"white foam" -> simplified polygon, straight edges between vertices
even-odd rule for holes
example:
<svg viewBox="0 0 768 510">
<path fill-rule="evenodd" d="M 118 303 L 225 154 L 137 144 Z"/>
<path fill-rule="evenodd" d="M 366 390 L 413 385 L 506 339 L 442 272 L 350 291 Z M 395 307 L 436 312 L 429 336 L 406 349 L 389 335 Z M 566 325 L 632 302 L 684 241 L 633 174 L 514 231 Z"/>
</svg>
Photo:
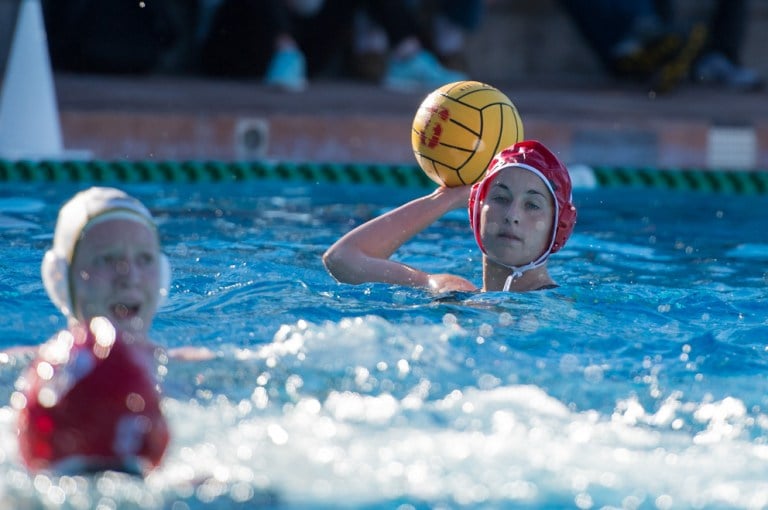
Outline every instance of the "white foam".
<svg viewBox="0 0 768 510">
<path fill-rule="evenodd" d="M 164 407 L 174 436 L 163 466 L 147 479 L 145 505 L 178 498 L 224 508 L 275 493 L 280 501 L 299 506 L 385 504 L 395 499 L 453 506 L 543 505 L 677 508 L 711 506 L 750 508 L 768 505 L 768 482 L 764 478 L 768 447 L 750 438 L 750 429 L 768 430 L 768 416 L 748 411 L 744 403 L 734 397 L 688 401 L 676 393 L 649 410 L 633 395 L 619 396 L 610 415 L 595 409 L 576 409 L 553 397 L 545 388 L 531 384 L 513 384 L 497 379 L 481 388 L 471 383 L 436 394 L 429 389 L 459 375 L 452 344 L 469 340 L 455 319 L 436 325 L 397 325 L 375 315 L 314 324 L 303 321 L 281 327 L 270 344 L 220 360 L 219 375 L 241 373 L 240 388 L 223 388 L 206 396 L 165 398 Z M 71 483 L 52 478 L 43 485 L 19 467 L 13 430 L 15 413 L 5 406 L 0 411 L 0 494 L 13 494 L 11 501 L 67 496 L 61 507 L 75 508 L 76 492 L 50 489 Z M 117 503 L 138 499 L 136 482 L 117 477 L 91 483 L 84 492 L 94 497 L 107 495 Z M 390 391 L 366 384 L 382 372 L 409 384 L 404 390 Z M 315 370 L 329 378 L 320 387 L 310 384 Z M 416 366 L 429 366 L 423 377 L 413 377 Z M 208 365 L 191 366 L 203 377 Z M 245 397 L 228 398 L 236 389 Z"/>
</svg>

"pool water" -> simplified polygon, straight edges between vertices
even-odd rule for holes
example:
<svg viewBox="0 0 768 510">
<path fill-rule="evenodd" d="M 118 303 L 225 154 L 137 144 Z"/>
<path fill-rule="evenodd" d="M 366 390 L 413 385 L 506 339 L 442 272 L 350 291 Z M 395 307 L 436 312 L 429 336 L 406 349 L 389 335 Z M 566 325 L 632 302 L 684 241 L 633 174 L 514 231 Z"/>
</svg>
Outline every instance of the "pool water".
<svg viewBox="0 0 768 510">
<path fill-rule="evenodd" d="M 253 181 L 205 186 L 154 184 L 121 186 L 147 203 L 158 218 L 163 242 L 175 270 L 172 291 L 153 327 L 155 341 L 165 346 L 206 346 L 218 354 L 212 361 L 168 361 L 164 405 L 174 436 L 163 466 L 144 481 L 117 473 L 69 477 L 29 475 L 18 461 L 10 396 L 25 359 L 0 354 L 0 499 L 2 508 L 168 508 L 363 508 L 367 509 L 530 508 L 768 508 L 768 241 L 765 197 L 624 188 L 575 191 L 580 220 L 568 245 L 551 259 L 550 269 L 560 288 L 521 295 L 504 293 L 432 295 L 426 291 L 379 284 L 339 285 L 324 270 L 320 256 L 332 242 L 355 225 L 422 193 L 424 189 Z M 8 184 L 0 193 L 0 296 L 4 318 L 0 323 L 0 347 L 39 344 L 64 325 L 40 283 L 39 262 L 50 243 L 58 207 L 82 185 Z M 399 259 L 430 271 L 459 273 L 480 285 L 480 260 L 463 211 L 454 211 L 397 253 Z"/>
</svg>

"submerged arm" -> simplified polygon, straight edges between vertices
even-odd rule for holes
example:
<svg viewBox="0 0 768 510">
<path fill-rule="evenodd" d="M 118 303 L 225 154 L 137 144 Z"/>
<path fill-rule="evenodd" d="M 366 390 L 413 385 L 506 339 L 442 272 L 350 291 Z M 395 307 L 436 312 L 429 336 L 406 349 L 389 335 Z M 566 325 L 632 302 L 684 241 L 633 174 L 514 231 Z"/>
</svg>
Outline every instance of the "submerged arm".
<svg viewBox="0 0 768 510">
<path fill-rule="evenodd" d="M 474 286 L 462 278 L 449 275 L 431 275 L 415 268 L 388 259 L 398 248 L 452 209 L 466 207 L 469 193 L 469 186 L 451 188 L 441 187 L 430 194 L 416 199 L 357 227 L 345 235 L 327 250 L 323 256 L 323 261 L 330 274 L 340 282 L 356 284 L 367 282 L 380 282 L 419 287 L 428 287 L 437 290 L 445 290 L 445 280 L 452 280 L 451 290 L 475 290 Z"/>
</svg>

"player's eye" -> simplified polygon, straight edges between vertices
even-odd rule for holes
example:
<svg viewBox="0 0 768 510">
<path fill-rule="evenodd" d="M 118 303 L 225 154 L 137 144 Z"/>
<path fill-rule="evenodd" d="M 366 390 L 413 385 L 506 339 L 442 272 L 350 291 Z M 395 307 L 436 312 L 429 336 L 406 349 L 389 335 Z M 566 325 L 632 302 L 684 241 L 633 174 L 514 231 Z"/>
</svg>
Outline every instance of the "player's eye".
<svg viewBox="0 0 768 510">
<path fill-rule="evenodd" d="M 490 200 L 496 203 L 503 204 L 510 203 L 511 199 L 508 194 L 500 193 L 493 193 L 490 198 Z"/>
<path fill-rule="evenodd" d="M 155 257 L 152 253 L 148 252 L 143 252 L 137 255 L 137 262 L 139 266 L 144 267 L 151 265 L 155 261 Z"/>
<path fill-rule="evenodd" d="M 526 203 L 526 208 L 530 210 L 539 210 L 542 208 L 541 207 L 538 203 L 531 201 L 530 201 Z"/>
</svg>

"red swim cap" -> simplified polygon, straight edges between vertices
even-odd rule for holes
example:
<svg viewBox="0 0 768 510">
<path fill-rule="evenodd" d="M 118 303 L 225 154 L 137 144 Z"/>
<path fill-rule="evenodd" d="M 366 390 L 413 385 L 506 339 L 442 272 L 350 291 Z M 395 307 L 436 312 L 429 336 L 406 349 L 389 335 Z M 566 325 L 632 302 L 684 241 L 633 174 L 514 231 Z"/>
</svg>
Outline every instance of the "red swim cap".
<svg viewBox="0 0 768 510">
<path fill-rule="evenodd" d="M 125 341 L 106 319 L 98 318 L 92 321 L 90 330 L 80 327 L 59 333 L 58 337 L 45 345 L 23 379 L 23 404 L 20 409 L 18 426 L 20 455 L 30 470 L 48 469 L 65 472 L 94 471 L 110 469 L 142 474 L 159 465 L 169 441 L 168 427 L 160 408 L 160 399 L 149 354 L 144 347 Z"/>
<path fill-rule="evenodd" d="M 469 202 L 469 211 L 470 223 L 475 235 L 476 241 L 483 252 L 485 251 L 480 236 L 480 213 L 491 183 L 501 169 L 512 167 L 522 168 L 536 173 L 544 182 L 552 193 L 556 205 L 552 240 L 549 247 L 537 261 L 531 261 L 537 265 L 545 260 L 551 253 L 555 253 L 563 247 L 573 230 L 577 215 L 575 207 L 572 202 L 572 184 L 568 170 L 552 152 L 539 142 L 534 140 L 526 140 L 517 143 L 501 151 L 490 163 L 486 174 L 482 180 L 472 186 Z"/>
</svg>

